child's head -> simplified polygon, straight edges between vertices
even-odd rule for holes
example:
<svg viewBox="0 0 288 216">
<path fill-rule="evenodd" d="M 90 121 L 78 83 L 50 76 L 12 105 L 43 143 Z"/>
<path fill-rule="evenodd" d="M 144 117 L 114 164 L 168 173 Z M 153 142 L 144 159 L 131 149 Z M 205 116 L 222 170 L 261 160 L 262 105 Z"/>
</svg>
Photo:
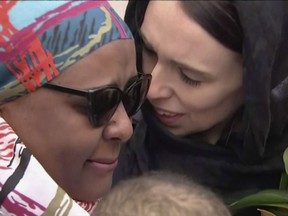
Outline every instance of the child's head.
<svg viewBox="0 0 288 216">
<path fill-rule="evenodd" d="M 229 216 L 231 215 L 228 209 L 224 204 L 214 193 L 200 185 L 178 174 L 162 172 L 153 172 L 142 176 L 123 181 L 116 185 L 106 197 L 100 202 L 98 207 L 96 208 L 97 216 L 161 216 L 212 216 Z"/>
</svg>

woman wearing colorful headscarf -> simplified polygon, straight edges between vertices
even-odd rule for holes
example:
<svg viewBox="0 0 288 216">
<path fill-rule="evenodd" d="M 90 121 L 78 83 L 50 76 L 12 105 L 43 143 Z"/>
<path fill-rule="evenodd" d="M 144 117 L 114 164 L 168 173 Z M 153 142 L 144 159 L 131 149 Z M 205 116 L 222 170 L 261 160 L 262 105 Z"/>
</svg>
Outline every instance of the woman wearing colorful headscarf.
<svg viewBox="0 0 288 216">
<path fill-rule="evenodd" d="M 0 1 L 0 109 L 1 113 L 0 124 L 0 215 L 89 215 L 93 210 L 98 200 L 109 190 L 113 171 L 116 165 L 121 144 L 131 136 L 132 130 L 130 118 L 140 107 L 147 93 L 151 76 L 136 73 L 134 43 L 130 32 L 127 27 L 106 1 Z"/>
<path fill-rule="evenodd" d="M 147 73 L 151 73 L 153 77 L 147 97 L 149 102 L 143 106 L 143 116 L 137 116 L 135 130 L 128 144 L 124 146 L 115 174 L 115 182 L 130 176 L 139 175 L 151 170 L 168 170 L 187 175 L 213 190 L 224 199 L 226 203 L 231 203 L 246 195 L 268 188 L 279 188 L 281 174 L 284 172 L 283 153 L 288 144 L 288 1 L 139 1 L 130 0 L 126 11 L 125 20 L 133 33 L 137 47 L 138 70 Z M 240 216 L 250 216 L 247 212 L 241 212 Z M 251 215 L 259 215 L 256 210 Z"/>
</svg>

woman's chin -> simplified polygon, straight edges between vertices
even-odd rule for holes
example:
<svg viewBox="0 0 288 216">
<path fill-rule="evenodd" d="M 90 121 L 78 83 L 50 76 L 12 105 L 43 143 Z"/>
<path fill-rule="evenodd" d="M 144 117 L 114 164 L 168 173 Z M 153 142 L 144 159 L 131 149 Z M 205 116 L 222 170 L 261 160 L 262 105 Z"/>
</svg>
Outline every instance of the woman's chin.
<svg viewBox="0 0 288 216">
<path fill-rule="evenodd" d="M 95 179 L 95 183 L 90 185 L 88 188 L 86 184 L 82 190 L 81 191 L 79 187 L 78 190 L 73 190 L 73 191 L 70 196 L 75 200 L 79 201 L 88 202 L 94 202 L 106 195 L 110 190 L 111 188 L 112 181 L 112 177 L 105 181 L 104 182 L 104 178 L 102 181 L 96 181 Z"/>
</svg>

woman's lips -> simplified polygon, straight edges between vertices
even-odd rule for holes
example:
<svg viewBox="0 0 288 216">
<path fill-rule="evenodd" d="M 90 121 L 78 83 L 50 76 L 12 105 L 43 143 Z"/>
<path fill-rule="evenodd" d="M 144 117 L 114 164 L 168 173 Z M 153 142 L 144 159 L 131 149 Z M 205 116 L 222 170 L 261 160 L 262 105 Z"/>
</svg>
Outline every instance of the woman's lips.
<svg viewBox="0 0 288 216">
<path fill-rule="evenodd" d="M 172 126 L 176 124 L 177 122 L 184 114 L 176 113 L 172 112 L 157 108 L 154 108 L 155 114 L 156 116 L 159 120 L 161 122 L 165 125 L 170 126 Z"/>
<path fill-rule="evenodd" d="M 116 167 L 118 163 L 118 158 L 113 160 L 98 159 L 94 160 L 95 159 L 89 160 L 87 160 L 87 164 L 88 163 L 99 170 L 108 171 L 114 170 Z"/>
</svg>

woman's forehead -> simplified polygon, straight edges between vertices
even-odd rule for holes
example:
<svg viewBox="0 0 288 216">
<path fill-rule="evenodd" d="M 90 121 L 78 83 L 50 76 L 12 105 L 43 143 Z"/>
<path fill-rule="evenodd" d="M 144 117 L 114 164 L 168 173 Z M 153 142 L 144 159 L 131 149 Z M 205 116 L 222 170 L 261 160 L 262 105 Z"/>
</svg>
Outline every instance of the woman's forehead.
<svg viewBox="0 0 288 216">
<path fill-rule="evenodd" d="M 136 57 L 134 44 L 134 40 L 116 40 L 94 51 L 86 57 L 82 59 L 67 69 L 63 74 L 52 81 L 53 83 L 83 89 L 88 89 L 110 84 L 114 84 L 120 87 L 124 87 L 124 86 L 129 79 L 137 74 L 136 69 Z"/>
</svg>

